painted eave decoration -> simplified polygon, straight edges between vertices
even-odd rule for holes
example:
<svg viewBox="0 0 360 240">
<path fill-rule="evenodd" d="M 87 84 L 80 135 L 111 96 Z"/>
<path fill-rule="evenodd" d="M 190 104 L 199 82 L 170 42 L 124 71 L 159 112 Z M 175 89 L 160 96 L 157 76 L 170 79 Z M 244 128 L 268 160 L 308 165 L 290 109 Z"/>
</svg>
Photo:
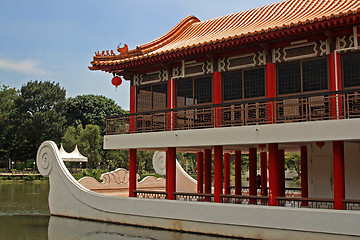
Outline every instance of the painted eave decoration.
<svg viewBox="0 0 360 240">
<path fill-rule="evenodd" d="M 185 57 L 227 48 L 231 47 L 244 45 L 314 31 L 324 30 L 339 26 L 351 24 L 360 21 L 360 0 L 289 0 L 281 2 L 203 21 L 201 21 L 194 16 L 189 16 L 185 18 L 166 34 L 157 39 L 139 46 L 132 50 L 128 50 L 126 43 L 123 47 L 118 46 L 118 55 L 114 54 L 113 50 L 109 51 L 96 52 L 89 70 L 98 70 L 111 71 L 116 69 L 121 71 L 135 67 L 142 66 L 164 61 L 180 59 Z"/>
</svg>

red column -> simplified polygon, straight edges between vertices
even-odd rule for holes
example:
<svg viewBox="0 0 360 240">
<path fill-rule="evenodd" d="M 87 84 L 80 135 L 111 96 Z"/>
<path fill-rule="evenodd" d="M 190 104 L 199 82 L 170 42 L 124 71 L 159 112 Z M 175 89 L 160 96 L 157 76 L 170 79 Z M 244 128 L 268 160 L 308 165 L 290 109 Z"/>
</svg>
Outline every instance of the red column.
<svg viewBox="0 0 360 240">
<path fill-rule="evenodd" d="M 267 196 L 267 152 L 262 152 L 260 153 L 261 169 L 261 195 L 263 196 Z"/>
<path fill-rule="evenodd" d="M 279 170 L 278 164 L 279 166 L 279 161 L 277 160 L 278 152 L 278 144 L 276 143 L 271 143 L 268 145 L 269 157 L 269 205 L 272 206 L 277 206 L 277 202 L 276 197 L 278 196 L 280 184 L 279 179 L 279 174 L 278 170 Z"/>
<path fill-rule="evenodd" d="M 221 199 L 220 194 L 222 194 L 223 190 L 223 147 L 221 146 L 214 146 L 214 202 L 221 202 Z"/>
<path fill-rule="evenodd" d="M 204 152 L 204 183 L 205 187 L 204 192 L 210 194 L 211 192 L 211 181 L 212 183 L 211 174 L 211 166 L 212 156 L 211 149 L 205 149 Z"/>
<path fill-rule="evenodd" d="M 129 197 L 133 197 L 136 195 L 132 192 L 137 189 L 136 188 L 137 181 L 136 177 L 137 173 L 137 153 L 137 149 L 129 149 Z"/>
<path fill-rule="evenodd" d="M 301 146 L 300 148 L 301 166 L 301 197 L 304 198 L 308 198 L 308 177 L 307 158 L 307 146 Z M 307 202 L 303 202 L 302 205 L 303 206 L 307 206 Z"/>
<path fill-rule="evenodd" d="M 130 88 L 130 113 L 135 113 L 136 111 L 136 87 L 131 85 Z M 129 131 L 130 133 L 134 133 L 135 131 L 135 117 L 131 116 L 129 120 Z"/>
<path fill-rule="evenodd" d="M 240 195 L 242 194 L 241 174 L 241 151 L 235 151 L 235 185 L 235 195 Z"/>
<path fill-rule="evenodd" d="M 169 192 L 168 186 L 169 178 L 169 160 L 168 149 L 166 149 L 166 157 L 165 162 L 166 160 L 165 167 L 165 172 L 166 170 L 165 177 L 166 181 L 165 184 L 166 184 L 165 188 L 166 192 Z"/>
<path fill-rule="evenodd" d="M 336 53 L 336 67 L 335 64 L 335 54 L 331 53 L 329 56 L 329 75 L 330 91 L 340 91 L 342 88 L 341 73 L 341 69 L 340 54 Z M 331 95 L 330 106 L 330 110 L 332 118 L 333 119 L 337 119 L 338 115 L 340 118 L 342 115 L 342 101 L 341 97 L 336 98 L 336 95 Z"/>
<path fill-rule="evenodd" d="M 222 102 L 222 97 L 221 93 L 222 89 L 221 84 L 221 73 L 219 72 L 213 72 L 213 104 L 218 104 Z M 214 122 L 215 127 L 217 127 L 221 126 L 221 109 L 219 109 L 215 108 L 215 124 Z"/>
<path fill-rule="evenodd" d="M 266 97 L 269 98 L 275 98 L 276 96 L 276 65 L 273 63 L 267 63 L 266 66 Z M 271 124 L 271 123 L 275 123 L 275 110 L 274 103 L 273 101 L 269 101 L 267 107 L 267 122 Z"/>
<path fill-rule="evenodd" d="M 249 148 L 249 195 L 257 196 L 257 149 L 255 148 Z"/>
<path fill-rule="evenodd" d="M 224 194 L 230 194 L 230 153 L 224 153 Z"/>
<path fill-rule="evenodd" d="M 203 193 L 203 163 L 204 161 L 203 152 L 197 152 L 197 192 L 199 193 Z"/>
<path fill-rule="evenodd" d="M 343 199 L 345 199 L 345 187 L 344 166 L 344 142 L 342 141 L 334 141 L 333 144 L 333 161 L 334 183 L 334 208 L 339 210 L 343 210 L 344 206 Z"/>
<path fill-rule="evenodd" d="M 279 170 L 279 181 L 280 185 L 279 190 L 279 195 L 277 196 L 281 196 L 284 197 L 285 195 L 285 153 L 284 149 L 279 149 L 278 152 L 279 156 L 278 157 L 279 166 L 278 164 Z"/>
<path fill-rule="evenodd" d="M 168 181 L 168 199 L 173 200 L 175 199 L 173 193 L 176 192 L 176 148 L 174 147 L 170 147 L 167 149 L 168 153 L 167 155 L 168 159 L 167 161 L 168 165 L 167 169 L 169 172 L 169 174 L 167 174 L 167 178 L 166 181 Z"/>
<path fill-rule="evenodd" d="M 168 82 L 168 93 L 167 91 L 168 96 L 167 103 L 168 109 L 174 109 L 175 107 L 175 80 L 173 79 L 169 79 Z M 175 122 L 174 115 L 172 112 L 169 112 L 167 116 L 167 128 L 169 131 L 173 130 Z"/>
</svg>

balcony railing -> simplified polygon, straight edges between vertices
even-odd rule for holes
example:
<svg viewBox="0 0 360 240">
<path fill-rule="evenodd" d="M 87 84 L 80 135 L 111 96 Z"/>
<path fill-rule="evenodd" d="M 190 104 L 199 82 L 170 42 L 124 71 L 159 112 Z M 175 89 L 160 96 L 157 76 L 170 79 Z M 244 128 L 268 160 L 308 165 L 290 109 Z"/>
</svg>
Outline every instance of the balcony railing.
<svg viewBox="0 0 360 240">
<path fill-rule="evenodd" d="M 196 106 L 137 113 L 107 117 L 106 122 L 106 132 L 108 135 L 115 134 L 120 134 L 177 130 L 238 126 L 285 123 L 292 122 L 302 122 L 326 120 L 354 118 L 360 118 L 360 89 L 350 90 L 315 93 L 302 95 L 263 99 L 256 101 L 241 101 L 229 103 Z"/>
</svg>

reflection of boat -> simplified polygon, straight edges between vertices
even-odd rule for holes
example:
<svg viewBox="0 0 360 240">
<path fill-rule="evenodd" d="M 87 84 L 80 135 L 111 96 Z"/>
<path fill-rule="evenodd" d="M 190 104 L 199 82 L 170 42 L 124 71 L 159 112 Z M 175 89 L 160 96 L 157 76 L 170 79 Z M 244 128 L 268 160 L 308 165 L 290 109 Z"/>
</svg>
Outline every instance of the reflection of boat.
<svg viewBox="0 0 360 240">
<path fill-rule="evenodd" d="M 172 239 L 181 240 L 193 240 L 201 238 L 203 240 L 220 240 L 225 238 L 210 236 L 185 233 L 181 233 L 174 231 L 168 231 L 145 228 L 142 228 L 131 226 L 100 222 L 89 221 L 53 216 L 51 215 L 48 228 L 48 240 L 77 240 L 81 239 L 86 240 L 95 240 L 104 239 L 108 240 L 117 239 L 141 239 L 174 240 Z"/>
<path fill-rule="evenodd" d="M 97 193 L 86 188 L 72 177 L 59 156 L 58 148 L 54 142 L 46 141 L 38 148 L 37 163 L 40 173 L 49 177 L 50 186 L 49 199 L 49 206 L 51 215 L 62 216 L 83 219 L 89 219 L 98 221 L 175 230 L 189 232 L 234 236 L 242 236 L 254 238 L 283 239 L 302 239 L 306 238 L 313 239 L 345 239 L 360 235 L 359 228 L 353 227 L 358 225 L 359 212 L 338 211 L 323 209 L 301 209 L 261 206 L 255 206 L 200 202 L 189 202 L 155 199 L 146 199 L 110 196 Z"/>
</svg>

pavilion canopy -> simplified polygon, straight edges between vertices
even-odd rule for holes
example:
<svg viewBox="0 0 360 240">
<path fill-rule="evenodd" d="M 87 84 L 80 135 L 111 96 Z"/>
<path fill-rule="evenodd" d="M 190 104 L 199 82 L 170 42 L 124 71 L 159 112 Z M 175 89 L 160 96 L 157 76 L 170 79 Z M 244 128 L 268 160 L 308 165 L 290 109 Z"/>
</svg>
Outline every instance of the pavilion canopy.
<svg viewBox="0 0 360 240">
<path fill-rule="evenodd" d="M 69 153 L 65 151 L 62 145 L 61 146 L 59 150 L 60 155 L 64 162 L 66 161 L 69 162 L 88 162 L 88 158 L 83 156 L 79 151 L 77 145 L 75 148 L 73 152 Z"/>
</svg>

